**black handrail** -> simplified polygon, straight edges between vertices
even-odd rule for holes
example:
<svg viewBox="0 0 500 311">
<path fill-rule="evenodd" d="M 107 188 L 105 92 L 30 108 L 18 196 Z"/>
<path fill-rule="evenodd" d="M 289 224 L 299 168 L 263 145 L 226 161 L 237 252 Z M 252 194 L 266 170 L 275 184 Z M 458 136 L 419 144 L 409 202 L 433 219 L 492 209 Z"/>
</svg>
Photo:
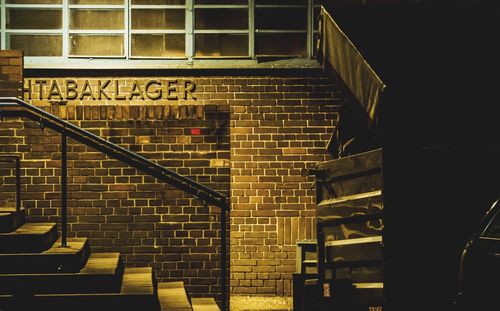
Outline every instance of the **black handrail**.
<svg viewBox="0 0 500 311">
<path fill-rule="evenodd" d="M 26 117 L 60 133 L 65 133 L 67 136 L 123 162 L 139 170 L 149 174 L 194 196 L 207 203 L 212 204 L 225 210 L 229 210 L 229 205 L 226 196 L 190 179 L 180 175 L 135 153 L 108 141 L 69 122 L 63 120 L 35 106 L 29 104 L 17 98 L 9 97 L 0 97 L 0 117 Z"/>
<path fill-rule="evenodd" d="M 106 154 L 156 178 L 196 197 L 206 204 L 213 204 L 221 209 L 221 259 L 221 290 L 222 310 L 227 310 L 227 253 L 226 214 L 229 209 L 228 199 L 222 194 L 149 160 L 139 155 L 89 132 L 73 124 L 59 118 L 39 108 L 14 97 L 0 97 L 0 118 L 7 117 L 26 117 L 40 124 L 61 133 L 62 171 L 61 181 L 62 185 L 61 209 L 62 235 L 62 246 L 66 246 L 67 229 L 66 224 L 66 202 L 67 198 L 66 191 L 66 156 L 67 148 L 66 139 L 69 137 Z"/>
</svg>

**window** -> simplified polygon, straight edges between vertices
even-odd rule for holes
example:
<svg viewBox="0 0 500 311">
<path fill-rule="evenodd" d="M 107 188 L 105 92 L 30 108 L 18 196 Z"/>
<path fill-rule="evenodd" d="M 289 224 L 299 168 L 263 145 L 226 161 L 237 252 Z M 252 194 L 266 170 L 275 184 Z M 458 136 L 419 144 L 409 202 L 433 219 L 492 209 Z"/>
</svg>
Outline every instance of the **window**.
<svg viewBox="0 0 500 311">
<path fill-rule="evenodd" d="M 255 39 L 256 55 L 269 56 L 277 56 L 281 55 L 290 56 L 307 56 L 308 13 L 308 0 L 255 0 L 255 29 L 256 35 Z"/>
<path fill-rule="evenodd" d="M 45 63 L 58 65 L 87 64 L 91 61 L 95 64 L 127 63 L 154 64 L 173 62 L 188 64 L 199 61 L 214 59 L 222 61 L 229 59 L 238 60 L 254 60 L 260 57 L 312 57 L 313 17 L 313 0 L 0 0 L 0 40 L 2 49 L 22 49 L 26 57 L 25 62 L 27 66 Z"/>
<path fill-rule="evenodd" d="M 242 0 L 218 0 L 194 0 L 194 56 L 199 58 L 242 57 L 249 57 L 249 8 L 248 1 Z"/>
</svg>

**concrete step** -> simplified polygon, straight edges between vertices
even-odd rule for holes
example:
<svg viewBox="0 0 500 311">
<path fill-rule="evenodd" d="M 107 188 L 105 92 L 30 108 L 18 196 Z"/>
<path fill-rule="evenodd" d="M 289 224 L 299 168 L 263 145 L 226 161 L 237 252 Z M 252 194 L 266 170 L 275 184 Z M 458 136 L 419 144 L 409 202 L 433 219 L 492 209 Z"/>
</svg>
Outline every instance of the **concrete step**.
<svg viewBox="0 0 500 311">
<path fill-rule="evenodd" d="M 157 288 L 154 274 L 151 268 L 125 268 L 123 274 L 122 282 L 120 291 L 112 293 L 102 293 L 96 292 L 92 293 L 45 294 L 39 294 L 22 296 L 12 295 L 0 295 L 0 305 L 3 311 L 25 310 L 80 311 L 123 310 L 160 311 L 160 307 L 156 293 Z M 97 291 L 100 283 L 94 283 Z"/>
<path fill-rule="evenodd" d="M 25 223 L 25 210 L 23 209 L 17 212 L 15 208 L 0 208 L 0 233 L 5 233 L 14 231 Z"/>
<path fill-rule="evenodd" d="M 158 297 L 161 307 L 161 311 L 192 311 L 192 308 L 188 298 L 182 281 L 175 282 L 166 282 L 158 284 Z"/>
<path fill-rule="evenodd" d="M 193 311 L 220 311 L 220 309 L 216 302 L 213 298 L 191 298 L 191 303 Z"/>
<path fill-rule="evenodd" d="M 73 293 L 95 293 L 120 292 L 123 269 L 123 264 L 119 253 L 98 253 L 96 254 L 91 254 L 82 270 L 76 273 L 49 273 L 27 274 L 0 274 L 0 293 L 4 294 L 23 295 Z"/>
<path fill-rule="evenodd" d="M 67 247 L 61 247 L 61 243 L 59 239 L 48 249 L 42 252 L 32 253 L 20 253 L 0 254 L 0 273 L 6 274 L 21 273 L 44 273 L 79 272 L 86 263 L 90 253 L 89 245 L 86 238 L 68 238 L 67 243 Z"/>
<path fill-rule="evenodd" d="M 57 238 L 57 227 L 55 223 L 25 223 L 14 231 L 5 233 L 0 233 L 0 253 L 35 253 L 44 251 L 50 248 Z"/>
</svg>

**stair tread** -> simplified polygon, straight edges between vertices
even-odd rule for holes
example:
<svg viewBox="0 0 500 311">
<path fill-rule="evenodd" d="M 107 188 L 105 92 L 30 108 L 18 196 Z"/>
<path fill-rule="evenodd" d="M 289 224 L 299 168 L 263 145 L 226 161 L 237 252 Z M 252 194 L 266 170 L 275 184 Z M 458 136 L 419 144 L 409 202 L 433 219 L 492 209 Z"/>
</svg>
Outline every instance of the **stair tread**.
<svg viewBox="0 0 500 311">
<path fill-rule="evenodd" d="M 18 212 L 16 207 L 2 207 L 0 210 L 0 233 L 10 232 L 14 231 L 25 223 L 25 210 L 23 209 Z"/>
<path fill-rule="evenodd" d="M 49 232 L 56 224 L 54 223 L 25 223 L 14 231 L 5 233 L 0 233 L 0 236 L 25 235 L 42 235 Z"/>
<path fill-rule="evenodd" d="M 174 282 L 163 282 L 158 284 L 158 296 L 162 310 L 183 311 L 188 311 L 192 310 L 191 305 L 189 302 L 184 286 L 184 282 L 180 281 Z"/>
<path fill-rule="evenodd" d="M 329 241 L 325 242 L 325 246 L 341 246 L 358 244 L 367 243 L 378 243 L 382 242 L 382 236 L 370 236 L 372 237 L 367 237 L 348 239 Z"/>
<path fill-rule="evenodd" d="M 214 299 L 215 298 L 192 298 L 191 301 L 193 311 L 220 311 L 220 309 Z"/>
<path fill-rule="evenodd" d="M 375 191 L 371 191 L 362 193 L 343 196 L 341 197 L 333 198 L 321 201 L 318 205 L 319 206 L 332 205 L 348 201 L 357 200 L 375 197 L 381 196 L 382 194 L 381 190 L 377 190 Z"/>
<path fill-rule="evenodd" d="M 152 280 L 153 275 L 151 269 L 138 271 L 135 269 L 143 269 L 141 268 L 124 268 L 123 279 L 121 290 L 118 292 L 90 293 L 67 293 L 45 294 L 37 294 L 34 296 L 41 297 L 57 297 L 88 296 L 115 296 L 138 295 L 154 295 L 154 288 Z M 10 296 L 2 294 L 0 297 Z"/>
<path fill-rule="evenodd" d="M 79 274 L 110 274 L 115 272 L 116 268 L 120 262 L 120 253 L 92 253 L 88 259 L 86 264 Z"/>
<path fill-rule="evenodd" d="M 50 248 L 39 254 L 43 254 L 47 255 L 52 254 L 71 254 L 76 253 L 82 249 L 85 245 L 87 242 L 87 238 L 68 238 L 67 240 L 66 247 L 61 247 L 61 240 L 60 238 L 55 241 L 55 242 Z M 34 253 L 37 254 L 39 253 Z"/>
<path fill-rule="evenodd" d="M 103 256 L 99 253 L 94 253 L 89 256 L 86 264 L 80 272 L 66 273 L 37 273 L 39 274 L 30 273 L 22 274 L 24 273 L 0 274 L 0 277 L 7 275 L 18 276 L 32 276 L 36 275 L 43 276 L 56 276 L 75 275 L 102 274 L 109 274 L 114 273 L 116 269 L 119 264 L 120 258 L 120 253 L 106 253 L 107 256 Z"/>
<path fill-rule="evenodd" d="M 25 223 L 13 231 L 0 233 L 0 253 L 33 253 L 45 251 L 50 248 L 57 238 L 58 233 L 56 223 Z"/>
<path fill-rule="evenodd" d="M 91 254 L 84 268 L 79 272 L 28 273 L 20 273 L 0 274 L 0 293 L 25 293 L 42 294 L 75 293 L 112 292 L 118 292 L 120 289 L 121 280 L 120 280 L 123 267 L 119 253 L 111 253 L 106 256 L 99 254 Z"/>
<path fill-rule="evenodd" d="M 0 273 L 28 273 L 71 272 L 78 272 L 86 262 L 90 252 L 87 238 L 67 238 L 67 247 L 61 247 L 61 240 L 56 240 L 47 250 L 39 252 L 5 253 L 0 255 Z M 63 270 L 59 269 L 62 264 Z"/>
<path fill-rule="evenodd" d="M 359 289 L 383 289 L 384 287 L 384 283 L 380 282 L 376 282 L 372 283 L 353 283 L 354 286 Z"/>
<path fill-rule="evenodd" d="M 16 212 L 16 207 L 1 207 L 0 209 L 0 213 L 11 213 Z"/>
<path fill-rule="evenodd" d="M 121 294 L 154 294 L 153 272 L 151 267 L 146 267 L 142 268 L 126 268 L 123 277 L 121 292 Z"/>
</svg>

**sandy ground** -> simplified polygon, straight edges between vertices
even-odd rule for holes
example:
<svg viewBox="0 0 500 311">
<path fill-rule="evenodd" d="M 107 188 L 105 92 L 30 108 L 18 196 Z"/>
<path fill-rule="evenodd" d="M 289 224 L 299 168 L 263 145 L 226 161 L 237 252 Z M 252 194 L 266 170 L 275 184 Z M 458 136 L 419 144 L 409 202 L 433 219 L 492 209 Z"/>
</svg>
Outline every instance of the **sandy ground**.
<svg viewBox="0 0 500 311">
<path fill-rule="evenodd" d="M 293 310 L 292 305 L 292 297 L 261 297 L 251 296 L 235 295 L 231 295 L 230 300 L 230 311 L 289 311 Z"/>
</svg>

